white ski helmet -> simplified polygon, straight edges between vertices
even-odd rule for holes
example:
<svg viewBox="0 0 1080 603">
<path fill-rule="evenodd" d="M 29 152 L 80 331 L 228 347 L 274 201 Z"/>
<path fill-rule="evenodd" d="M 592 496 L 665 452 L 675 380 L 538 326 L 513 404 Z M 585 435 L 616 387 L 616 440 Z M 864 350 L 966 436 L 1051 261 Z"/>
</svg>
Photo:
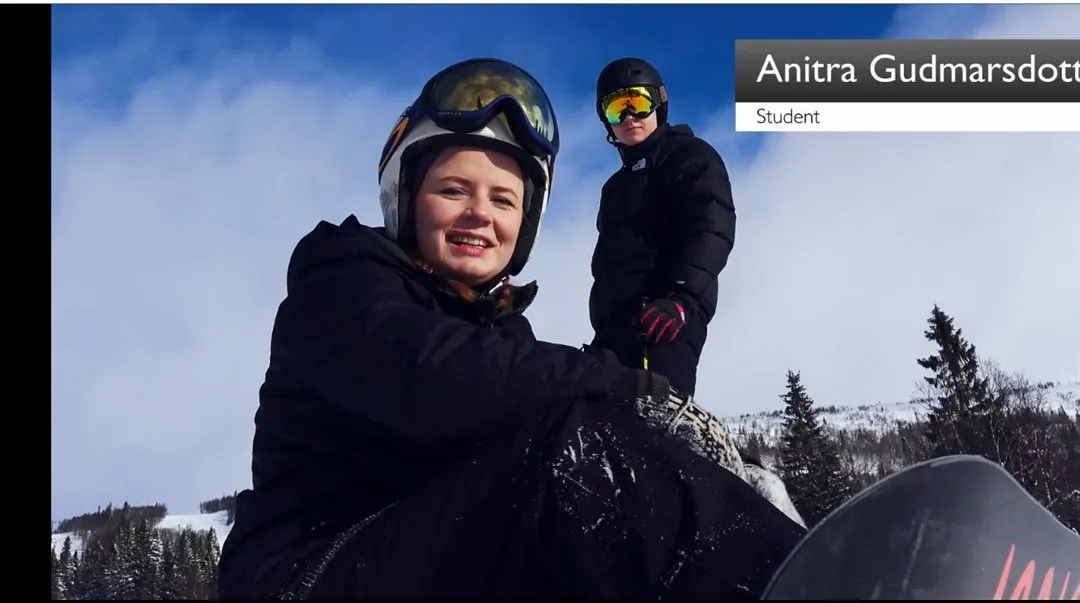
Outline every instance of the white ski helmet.
<svg viewBox="0 0 1080 603">
<path fill-rule="evenodd" d="M 497 59 L 471 59 L 448 67 L 429 80 L 416 100 L 403 112 L 386 141 L 379 163 L 380 202 L 387 234 L 405 249 L 416 245 L 413 191 L 417 188 L 416 159 L 449 146 L 473 146 L 502 152 L 516 159 L 525 177 L 525 200 L 523 221 L 516 247 L 505 273 L 516 276 L 524 268 L 537 241 L 551 192 L 555 161 L 559 146 L 559 133 L 554 111 L 547 94 L 534 78 L 516 65 Z"/>
</svg>

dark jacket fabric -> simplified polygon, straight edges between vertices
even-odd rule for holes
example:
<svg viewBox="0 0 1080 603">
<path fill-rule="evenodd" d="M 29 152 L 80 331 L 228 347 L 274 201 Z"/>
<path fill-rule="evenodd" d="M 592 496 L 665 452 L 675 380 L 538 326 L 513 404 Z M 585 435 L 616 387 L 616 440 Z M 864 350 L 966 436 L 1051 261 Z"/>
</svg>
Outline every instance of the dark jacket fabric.
<svg viewBox="0 0 1080 603">
<path fill-rule="evenodd" d="M 643 142 L 630 147 L 619 146 L 623 165 L 603 186 L 597 221 L 598 237 L 591 264 L 594 281 L 590 296 L 590 319 L 597 334 L 612 328 L 624 329 L 631 318 L 641 310 L 642 298 L 654 299 L 674 293 L 688 303 L 690 312 L 699 315 L 707 325 L 716 312 L 719 274 L 726 265 L 735 241 L 736 217 L 727 167 L 718 153 L 687 126 L 663 124 Z"/>
<path fill-rule="evenodd" d="M 641 421 L 627 405 L 579 401 L 555 404 L 514 431 L 483 444 L 470 457 L 429 482 L 350 536 L 348 532 L 332 544 L 333 557 L 301 570 L 288 597 L 327 600 L 603 600 L 688 599 L 717 601 L 759 599 L 772 574 L 805 532 L 737 476 Z"/>
<path fill-rule="evenodd" d="M 322 222 L 296 246 L 288 271 L 288 294 L 278 310 L 270 345 L 270 365 L 260 392 L 252 459 L 253 486 L 238 495 L 234 526 L 223 547 L 217 580 L 221 599 L 492 598 L 677 597 L 754 599 L 804 531 L 738 476 L 642 418 L 640 400 L 668 403 L 654 386 L 640 386 L 650 396 L 621 394 L 621 382 L 653 380 L 652 374 L 627 368 L 612 354 L 537 341 L 522 313 L 538 292 L 534 284 L 515 289 L 509 309 L 489 299 L 466 300 L 450 284 L 424 272 L 380 233 L 350 217 L 339 226 Z"/>
<path fill-rule="evenodd" d="M 573 347 L 537 341 L 523 312 L 538 291 L 535 284 L 515 289 L 515 309 L 498 316 L 494 303 L 468 302 L 421 270 L 378 229 L 364 227 L 352 215 L 339 226 L 323 221 L 297 244 L 287 270 L 287 296 L 278 309 L 270 344 L 270 362 L 259 395 L 252 459 L 252 488 L 239 494 L 234 526 L 223 548 L 221 586 L 224 597 L 277 579 L 270 559 L 286 564 L 347 526 L 397 500 L 468 455 L 473 447 L 560 401 L 593 399 L 607 395 L 614 381 L 628 372 L 612 357 L 588 355 Z"/>
</svg>

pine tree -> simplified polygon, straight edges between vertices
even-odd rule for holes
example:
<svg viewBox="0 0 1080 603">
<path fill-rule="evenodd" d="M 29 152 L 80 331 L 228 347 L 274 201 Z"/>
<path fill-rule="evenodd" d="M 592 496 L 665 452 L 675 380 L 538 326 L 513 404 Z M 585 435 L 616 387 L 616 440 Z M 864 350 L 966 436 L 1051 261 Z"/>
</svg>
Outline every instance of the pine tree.
<svg viewBox="0 0 1080 603">
<path fill-rule="evenodd" d="M 80 555 L 78 551 L 74 551 L 71 556 L 71 560 L 68 581 L 65 586 L 65 595 L 66 599 L 77 599 L 78 585 L 76 581 L 79 574 L 80 562 Z"/>
<path fill-rule="evenodd" d="M 761 435 L 756 432 L 752 432 L 747 438 L 747 442 L 743 451 L 745 457 L 756 459 L 763 462 L 764 441 Z"/>
<path fill-rule="evenodd" d="M 118 527 L 112 532 L 108 549 L 108 561 L 107 570 L 105 575 L 109 594 L 106 598 L 113 600 L 131 600 L 136 599 L 135 583 L 137 579 L 138 565 L 137 551 L 134 540 L 134 531 L 130 522 L 128 513 L 124 512 L 120 517 Z M 125 505 L 125 512 L 129 505 Z"/>
<path fill-rule="evenodd" d="M 132 542 L 135 555 L 133 566 L 133 577 L 132 590 L 135 598 L 143 600 L 153 598 L 159 590 L 161 551 L 161 542 L 160 535 L 145 518 L 141 518 L 138 523 L 134 526 Z"/>
<path fill-rule="evenodd" d="M 76 593 L 70 598 L 84 600 L 94 599 L 98 600 L 110 598 L 108 590 L 107 573 L 109 569 L 109 561 L 100 538 L 91 534 L 87 534 L 83 541 L 83 550 L 76 574 Z"/>
<path fill-rule="evenodd" d="M 815 524 L 837 506 L 851 497 L 854 487 L 853 475 L 843 466 L 837 444 L 827 436 L 812 400 L 802 384 L 800 374 L 787 371 L 787 391 L 781 398 L 785 404 L 779 459 L 780 474 L 787 486 L 790 496 L 809 526 Z"/>
<path fill-rule="evenodd" d="M 784 416 L 780 441 L 779 465 L 784 474 L 784 480 L 790 480 L 788 486 L 789 490 L 793 487 L 797 488 L 803 477 L 808 474 L 815 460 L 808 456 L 812 451 L 811 441 L 821 437 L 817 413 L 801 382 L 801 375 L 787 371 L 787 392 L 780 397 L 784 403 Z"/>
<path fill-rule="evenodd" d="M 217 571 L 220 552 L 216 531 L 211 527 L 204 539 L 204 547 L 203 554 L 205 558 L 204 582 L 206 597 L 208 599 L 217 599 Z"/>
<path fill-rule="evenodd" d="M 59 568 L 59 563 L 55 549 L 56 548 L 50 547 L 51 559 L 50 591 L 51 595 L 50 600 L 63 600 Z"/>
<path fill-rule="evenodd" d="M 937 353 L 917 360 L 918 365 L 933 373 L 923 379 L 934 393 L 935 404 L 931 406 L 927 419 L 926 436 L 933 456 L 956 454 L 982 454 L 993 459 L 992 447 L 986 438 L 992 411 L 988 380 L 981 375 L 975 346 L 964 338 L 962 329 L 955 327 L 954 320 L 935 305 L 927 322 L 929 327 L 924 333 L 925 338 L 937 346 Z"/>
<path fill-rule="evenodd" d="M 63 599 L 74 598 L 70 596 L 74 590 L 75 564 L 77 560 L 77 555 L 72 553 L 72 544 L 71 537 L 67 536 L 64 540 L 57 561 L 57 574 L 59 593 L 59 598 Z"/>
<path fill-rule="evenodd" d="M 179 534 L 176 541 L 176 591 L 178 599 L 201 599 L 200 594 L 198 552 L 194 537 L 195 533 L 190 529 L 184 529 Z"/>
<path fill-rule="evenodd" d="M 179 598 L 178 593 L 177 570 L 176 561 L 173 553 L 174 549 L 171 540 L 167 538 L 162 538 L 162 558 L 160 566 L 160 574 L 157 594 L 155 598 L 161 600 L 171 600 Z"/>
<path fill-rule="evenodd" d="M 1031 473 L 1041 474 L 1047 480 L 1042 492 L 1033 488 L 1034 494 L 1062 523 L 1080 533 L 1080 413 L 1071 416 L 1062 409 L 1053 415 L 1044 438 L 1041 443 L 1048 453 L 1044 465 L 1035 468 Z"/>
</svg>

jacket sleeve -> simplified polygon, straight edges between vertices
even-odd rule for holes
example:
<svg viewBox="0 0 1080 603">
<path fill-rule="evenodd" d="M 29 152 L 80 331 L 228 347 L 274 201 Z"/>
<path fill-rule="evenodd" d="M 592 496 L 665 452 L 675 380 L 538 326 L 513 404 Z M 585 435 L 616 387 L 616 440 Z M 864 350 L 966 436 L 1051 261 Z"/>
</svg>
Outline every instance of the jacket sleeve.
<svg viewBox="0 0 1080 603">
<path fill-rule="evenodd" d="M 434 446 L 454 442 L 476 442 L 526 419 L 553 402 L 604 396 L 626 369 L 590 356 L 572 347 L 528 339 L 504 337 L 499 331 L 477 326 L 417 303 L 401 274 L 377 262 L 358 258 L 340 261 L 312 273 L 296 286 L 282 304 L 276 329 L 282 333 L 273 348 L 277 361 L 312 391 L 337 406 L 382 425 L 409 441 Z"/>
<path fill-rule="evenodd" d="M 675 223 L 680 239 L 672 256 L 669 278 L 673 292 L 683 292 L 696 300 L 706 298 L 709 287 L 726 265 L 735 241 L 736 217 L 728 171 L 720 155 L 705 141 L 696 139 L 679 147 L 669 159 L 669 197 L 676 212 Z"/>
</svg>

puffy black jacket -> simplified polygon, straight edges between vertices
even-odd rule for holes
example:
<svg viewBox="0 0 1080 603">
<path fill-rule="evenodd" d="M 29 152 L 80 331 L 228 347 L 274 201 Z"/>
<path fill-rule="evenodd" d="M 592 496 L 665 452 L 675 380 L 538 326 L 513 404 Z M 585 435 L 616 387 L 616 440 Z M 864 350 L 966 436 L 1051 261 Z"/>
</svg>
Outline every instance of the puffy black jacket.
<svg viewBox="0 0 1080 603">
<path fill-rule="evenodd" d="M 697 137 L 688 126 L 664 124 L 645 141 L 631 147 L 619 147 L 623 165 L 604 185 L 597 220 L 598 238 L 592 259 L 593 285 L 590 296 L 590 315 L 593 328 L 599 332 L 613 321 L 623 324 L 640 309 L 642 298 L 654 299 L 674 292 L 691 304 L 691 311 L 699 311 L 708 323 L 715 314 L 718 294 L 718 276 L 725 266 L 734 243 L 736 219 L 728 173 L 722 158 L 707 142 Z"/>
<path fill-rule="evenodd" d="M 567 400 L 605 397 L 627 370 L 613 357 L 598 358 L 572 347 L 537 341 L 523 312 L 537 293 L 536 283 L 515 289 L 514 310 L 497 315 L 494 302 L 466 301 L 419 268 L 378 229 L 364 227 L 352 215 L 339 226 L 323 222 L 301 240 L 293 252 L 287 272 L 287 296 L 278 309 L 270 346 L 270 359 L 255 420 L 252 462 L 253 487 L 239 494 L 233 529 L 224 545 L 218 582 L 222 598 L 262 596 L 279 583 L 286 568 L 320 546 L 326 537 L 403 497 L 420 483 L 445 470 L 472 447 L 499 432 L 514 427 L 549 404 Z"/>
</svg>

